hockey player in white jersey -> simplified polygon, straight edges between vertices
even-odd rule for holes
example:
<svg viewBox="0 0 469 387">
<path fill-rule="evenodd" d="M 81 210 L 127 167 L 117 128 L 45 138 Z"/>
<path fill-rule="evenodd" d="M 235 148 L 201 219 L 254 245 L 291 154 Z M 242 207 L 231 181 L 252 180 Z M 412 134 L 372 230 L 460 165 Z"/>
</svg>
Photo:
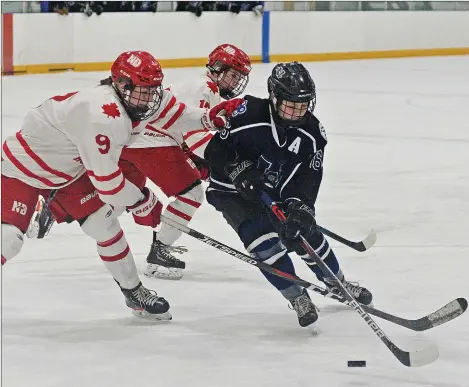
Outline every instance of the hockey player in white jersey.
<svg viewBox="0 0 469 387">
<path fill-rule="evenodd" d="M 113 215 L 113 207 L 126 207 L 132 214 L 136 223 L 155 228 L 160 221 L 162 205 L 148 188 L 138 187 L 127 178 L 126 172 L 117 165 L 123 147 L 128 146 L 140 132 L 138 123 L 160 112 L 164 93 L 162 86 L 163 74 L 159 63 L 150 53 L 139 51 L 121 53 L 111 67 L 111 80 L 102 81 L 100 87 L 53 97 L 28 113 L 20 130 L 14 135 L 7 138 L 2 147 L 2 265 L 19 253 L 23 244 L 23 236 L 28 226 L 39 195 L 48 197 L 53 191 L 55 195 L 49 206 L 58 223 L 77 221 L 85 233 L 96 240 L 98 253 L 107 268 L 122 290 L 127 306 L 132 308 L 134 314 L 155 319 L 171 319 L 168 301 L 143 286 L 138 276 L 133 257 L 117 218 Z M 218 110 L 214 112 L 193 108 L 188 116 L 196 126 L 202 120 L 208 128 L 213 128 L 213 121 L 222 126 L 226 123 Z"/>
<path fill-rule="evenodd" d="M 208 170 L 202 157 L 206 146 L 213 135 L 211 131 L 200 126 L 187 126 L 184 135 L 173 130 L 173 126 L 179 123 L 184 112 L 182 105 L 204 108 L 212 108 L 224 99 L 229 101 L 222 102 L 225 111 L 231 110 L 240 103 L 232 99 L 242 93 L 247 85 L 251 66 L 249 56 L 234 45 L 224 44 L 215 48 L 209 55 L 207 66 L 208 71 L 194 82 L 186 82 L 170 89 L 174 94 L 160 117 L 151 117 L 137 140 L 122 152 L 121 161 L 122 168 L 135 168 L 160 187 L 167 196 L 176 198 L 165 209 L 164 215 L 182 224 L 188 224 L 203 201 L 205 193 L 200 181 L 208 178 Z M 184 248 L 173 246 L 174 242 L 181 236 L 181 231 L 162 223 L 159 232 L 154 231 L 153 240 L 147 262 L 146 275 L 162 278 L 173 279 L 182 279 L 185 263 L 174 256 L 172 252 L 185 252 Z M 176 103 L 178 99 L 184 102 L 176 109 Z"/>
</svg>

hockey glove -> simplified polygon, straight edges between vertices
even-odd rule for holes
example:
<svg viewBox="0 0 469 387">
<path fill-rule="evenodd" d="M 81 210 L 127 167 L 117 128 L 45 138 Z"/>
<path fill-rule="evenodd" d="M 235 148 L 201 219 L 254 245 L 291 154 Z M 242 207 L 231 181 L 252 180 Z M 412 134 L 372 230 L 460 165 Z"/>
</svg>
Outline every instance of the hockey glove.
<svg viewBox="0 0 469 387">
<path fill-rule="evenodd" d="M 298 238 L 300 234 L 305 238 L 314 233 L 316 229 L 315 213 L 314 208 L 303 202 L 293 199 L 287 199 L 284 204 L 286 216 L 286 220 L 284 223 L 279 225 L 279 237 L 288 249 L 295 251 L 298 255 L 304 255 L 305 253 L 304 249 L 300 246 L 300 239 Z"/>
<path fill-rule="evenodd" d="M 246 200 L 251 201 L 259 200 L 263 189 L 263 181 L 262 174 L 256 169 L 251 161 L 246 160 L 234 165 L 230 165 L 231 168 L 227 168 L 227 172 L 231 181 L 232 181 L 240 195 Z"/>
<path fill-rule="evenodd" d="M 204 159 L 193 153 L 185 142 L 183 142 L 181 146 L 181 147 L 186 155 L 190 158 L 195 165 L 199 172 L 203 181 L 208 181 L 209 177 L 209 162 Z"/>
<path fill-rule="evenodd" d="M 162 210 L 162 203 L 158 202 L 158 201 L 154 193 L 145 186 L 142 191 L 144 198 L 139 201 L 135 204 L 126 208 L 133 214 L 134 220 L 137 224 L 145 226 L 149 226 L 153 228 L 157 226 L 160 222 L 160 218 Z"/>
<path fill-rule="evenodd" d="M 190 156 L 189 156 L 192 161 L 193 161 L 199 172 L 203 181 L 208 181 L 210 175 L 209 168 L 209 163 L 204 159 L 191 152 Z"/>
<path fill-rule="evenodd" d="M 202 124 L 206 129 L 211 130 L 218 130 L 223 129 L 228 127 L 228 119 L 232 114 L 245 100 L 241 98 L 236 98 L 230 100 L 224 101 L 210 109 L 206 110 L 206 111 L 202 117 Z"/>
</svg>

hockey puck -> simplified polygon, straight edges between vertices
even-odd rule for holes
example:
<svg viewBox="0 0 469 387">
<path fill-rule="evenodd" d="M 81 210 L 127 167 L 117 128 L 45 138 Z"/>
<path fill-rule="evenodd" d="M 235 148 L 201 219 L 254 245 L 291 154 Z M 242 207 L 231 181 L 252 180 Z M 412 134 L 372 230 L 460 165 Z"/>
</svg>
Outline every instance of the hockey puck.
<svg viewBox="0 0 469 387">
<path fill-rule="evenodd" d="M 366 361 L 362 360 L 358 361 L 348 361 L 347 363 L 348 367 L 366 367 Z"/>
</svg>

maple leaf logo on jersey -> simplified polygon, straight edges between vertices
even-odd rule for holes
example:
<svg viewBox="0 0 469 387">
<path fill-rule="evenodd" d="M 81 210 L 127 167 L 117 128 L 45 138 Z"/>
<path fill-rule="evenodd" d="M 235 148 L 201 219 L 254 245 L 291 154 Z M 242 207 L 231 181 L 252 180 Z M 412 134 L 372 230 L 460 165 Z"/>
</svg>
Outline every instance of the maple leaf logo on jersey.
<svg viewBox="0 0 469 387">
<path fill-rule="evenodd" d="M 212 81 L 207 81 L 207 85 L 209 89 L 214 93 L 212 94 L 217 94 L 219 92 L 218 87 L 216 83 Z"/>
<path fill-rule="evenodd" d="M 120 112 L 116 103 L 108 103 L 110 104 L 105 104 L 102 106 L 103 112 L 103 113 L 107 115 L 108 118 L 111 117 L 113 118 L 120 117 Z"/>
</svg>

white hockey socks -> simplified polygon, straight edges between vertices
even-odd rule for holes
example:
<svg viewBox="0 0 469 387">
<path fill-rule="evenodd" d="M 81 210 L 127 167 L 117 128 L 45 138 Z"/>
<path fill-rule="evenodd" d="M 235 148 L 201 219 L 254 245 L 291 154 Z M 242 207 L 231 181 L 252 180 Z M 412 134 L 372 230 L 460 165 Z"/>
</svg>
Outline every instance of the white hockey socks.
<svg viewBox="0 0 469 387">
<path fill-rule="evenodd" d="M 187 225 L 190 221 L 202 203 L 204 198 L 204 191 L 203 186 L 199 184 L 186 193 L 176 196 L 176 199 L 167 206 L 163 213 L 163 215 L 183 225 Z M 181 236 L 182 232 L 162 222 L 160 230 L 157 234 L 157 239 L 166 245 L 170 246 Z"/>
</svg>

